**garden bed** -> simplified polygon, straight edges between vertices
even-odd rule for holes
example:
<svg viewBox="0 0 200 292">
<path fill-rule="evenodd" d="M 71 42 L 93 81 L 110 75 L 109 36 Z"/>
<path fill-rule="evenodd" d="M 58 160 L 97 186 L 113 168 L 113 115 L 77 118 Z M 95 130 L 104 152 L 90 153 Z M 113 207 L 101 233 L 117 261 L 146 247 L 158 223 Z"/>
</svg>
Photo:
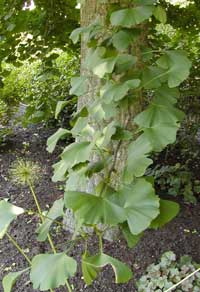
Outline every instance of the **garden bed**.
<svg viewBox="0 0 200 292">
<path fill-rule="evenodd" d="M 144 272 L 148 265 L 158 260 L 163 252 L 170 250 L 174 251 L 178 257 L 185 254 L 192 256 L 193 260 L 200 263 L 200 204 L 192 205 L 181 203 L 181 211 L 178 217 L 162 229 L 157 231 L 146 231 L 145 235 L 138 245 L 133 249 L 129 249 L 123 239 L 119 239 L 114 243 L 105 242 L 105 252 L 127 263 L 132 269 L 136 278 L 140 277 Z M 56 161 L 58 153 L 50 154 L 46 151 L 46 139 L 56 130 L 41 127 L 43 126 L 32 126 L 27 129 L 17 128 L 14 134 L 5 145 L 0 147 L 0 199 L 5 198 L 14 204 L 23 208 L 33 210 L 34 202 L 27 188 L 20 187 L 12 182 L 9 176 L 9 167 L 17 157 L 26 158 L 39 163 L 42 168 L 41 178 L 36 186 L 36 190 L 41 206 L 45 209 L 52 204 L 54 200 L 62 196 L 62 191 L 59 185 L 51 182 L 52 170 L 51 165 Z M 30 257 L 38 253 L 42 253 L 49 250 L 48 244 L 39 243 L 36 241 L 35 230 L 38 221 L 37 217 L 31 217 L 27 215 L 21 215 L 11 226 L 10 233 Z M 86 286 L 81 278 L 81 272 L 79 268 L 76 277 L 71 280 L 74 287 L 74 291 L 106 292 L 113 291 L 117 292 L 128 291 L 132 292 L 136 291 L 133 280 L 124 285 L 118 285 L 114 284 L 114 275 L 111 268 L 107 267 L 100 275 L 90 288 Z M 6 237 L 0 243 L 0 291 L 3 291 L 1 282 L 4 275 L 10 271 L 16 271 L 22 269 L 27 265 L 25 260 L 9 242 Z M 17 292 L 30 292 L 34 291 L 25 275 L 22 277 L 13 290 Z M 59 250 L 65 249 L 67 240 L 70 236 L 66 231 L 57 234 L 54 240 L 57 244 Z M 81 253 L 83 249 L 82 243 L 78 243 L 70 254 L 80 260 Z M 95 238 L 89 244 L 90 251 L 94 253 L 98 245 Z M 63 288 L 55 290 L 60 292 L 65 291 Z"/>
</svg>

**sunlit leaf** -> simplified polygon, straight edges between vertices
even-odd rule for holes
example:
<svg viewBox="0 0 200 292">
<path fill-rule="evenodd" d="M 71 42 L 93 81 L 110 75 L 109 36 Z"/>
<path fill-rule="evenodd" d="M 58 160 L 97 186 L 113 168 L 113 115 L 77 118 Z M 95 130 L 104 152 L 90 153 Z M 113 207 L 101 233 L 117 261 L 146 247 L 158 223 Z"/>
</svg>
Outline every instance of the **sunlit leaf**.
<svg viewBox="0 0 200 292">
<path fill-rule="evenodd" d="M 11 204 L 3 200 L 1 200 L 0 203 L 0 239 L 2 239 L 5 234 L 6 233 L 9 226 L 11 222 L 17 218 L 17 216 L 24 213 L 24 209 L 21 208 Z"/>
<path fill-rule="evenodd" d="M 176 140 L 176 136 L 179 126 L 180 125 L 170 124 L 160 124 L 147 128 L 143 129 L 144 133 L 144 135 L 148 140 L 152 146 L 153 150 L 158 152 L 165 148 L 168 144 L 173 144 Z"/>
<path fill-rule="evenodd" d="M 71 84 L 72 88 L 70 89 L 70 93 L 71 95 L 75 95 L 80 96 L 86 93 L 87 91 L 87 77 L 83 76 L 79 76 L 81 77 L 73 77 L 71 80 Z"/>
<path fill-rule="evenodd" d="M 111 15 L 111 24 L 114 26 L 119 26 L 128 27 L 128 28 L 136 25 L 141 23 L 145 20 L 146 20 L 151 16 L 153 12 L 154 6 L 149 5 L 147 6 L 140 6 L 133 8 L 122 9 L 114 12 Z"/>
<path fill-rule="evenodd" d="M 152 147 L 150 142 L 146 139 L 144 135 L 142 135 L 136 140 L 129 144 L 128 149 L 128 153 L 127 164 L 125 174 L 125 178 L 126 182 L 131 182 L 134 176 L 138 177 L 143 176 L 148 166 L 152 164 L 153 162 L 149 157 L 148 159 L 148 154 L 152 151 Z"/>
<path fill-rule="evenodd" d="M 175 202 L 167 200 L 160 200 L 160 213 L 157 218 L 153 220 L 151 224 L 151 228 L 155 228 L 156 229 L 163 226 L 169 222 L 175 217 L 176 217 L 180 210 L 180 205 Z"/>
<path fill-rule="evenodd" d="M 2 283 L 4 291 L 5 292 L 11 292 L 18 278 L 25 272 L 30 268 L 17 272 L 12 272 L 7 275 L 3 278 Z"/>
<path fill-rule="evenodd" d="M 114 34 L 114 35 L 112 39 L 112 40 L 114 47 L 118 49 L 119 50 L 125 50 L 130 46 L 134 39 L 134 35 L 130 32 L 132 31 L 124 30 L 122 30 L 118 32 Z"/>
<path fill-rule="evenodd" d="M 33 258 L 32 263 L 30 275 L 30 279 L 33 284 L 33 289 L 38 289 L 41 291 L 45 291 L 49 289 L 53 289 L 65 284 L 67 279 L 75 275 L 77 266 L 76 262 L 73 258 L 68 256 L 63 253 L 59 253 L 55 254 L 41 254 L 37 255 Z"/>
<path fill-rule="evenodd" d="M 121 222 L 125 221 L 125 216 L 124 209 L 115 203 L 108 197 L 101 196 L 101 197 L 97 196 L 87 193 L 72 191 L 66 191 L 65 194 L 65 203 L 66 207 L 72 209 L 75 213 L 78 218 L 83 219 L 84 223 L 89 224 L 93 224 L 102 223 L 111 225 L 115 225 Z"/>
<path fill-rule="evenodd" d="M 166 70 L 166 75 L 168 79 L 168 84 L 170 88 L 172 88 L 178 86 L 189 76 L 191 65 L 191 63 L 184 52 L 182 51 L 168 51 L 159 59 L 158 59 L 157 63 L 159 67 Z"/>
<path fill-rule="evenodd" d="M 64 212 L 63 211 L 64 203 L 63 199 L 58 199 L 60 200 L 56 200 L 53 205 L 49 211 L 46 215 L 46 217 L 44 221 L 41 225 L 37 230 L 38 235 L 37 238 L 38 241 L 45 241 L 48 235 L 49 231 L 50 228 L 54 221 L 55 220 L 60 217 L 63 216 Z"/>
<path fill-rule="evenodd" d="M 165 10 L 162 6 L 158 5 L 155 9 L 153 13 L 153 14 L 157 20 L 164 24 L 167 22 L 167 15 Z"/>
<path fill-rule="evenodd" d="M 86 66 L 96 75 L 101 78 L 103 78 L 106 73 L 112 73 L 113 70 L 116 63 L 117 59 L 116 55 L 107 58 L 105 57 L 104 56 L 106 52 L 106 49 L 103 47 L 99 47 L 95 50 L 91 50 L 86 59 Z"/>
<path fill-rule="evenodd" d="M 136 124 L 140 126 L 140 128 L 146 128 L 160 124 L 175 124 L 175 125 L 184 118 L 184 113 L 181 111 L 172 106 L 166 106 L 162 104 L 162 100 L 157 100 L 156 99 L 147 109 L 136 116 L 134 120 Z"/>
<path fill-rule="evenodd" d="M 129 228 L 127 224 L 128 223 L 123 223 L 122 225 L 121 223 L 121 228 L 123 235 L 127 242 L 129 248 L 131 248 L 135 247 L 140 240 L 143 236 L 143 233 L 136 235 L 135 235 L 131 233 Z"/>
<path fill-rule="evenodd" d="M 144 179 L 138 179 L 135 184 L 125 185 L 118 193 L 121 206 L 125 209 L 126 216 L 128 225 L 130 230 L 132 234 L 137 235 L 144 231 L 148 227 L 149 227 L 153 219 L 157 217 L 159 213 L 159 198 L 155 194 L 155 192 L 151 184 Z"/>
<path fill-rule="evenodd" d="M 70 131 L 66 129 L 61 128 L 57 130 L 53 135 L 48 138 L 47 143 L 47 151 L 51 153 L 53 152 L 55 148 L 58 141 L 62 138 L 72 133 Z"/>
<path fill-rule="evenodd" d="M 70 101 L 58 101 L 58 102 L 56 106 L 55 114 L 55 118 L 56 120 L 63 109 L 64 109 L 69 102 Z"/>
<path fill-rule="evenodd" d="M 102 268 L 107 265 L 111 265 L 115 274 L 115 282 L 118 283 L 125 283 L 129 281 L 132 277 L 133 276 L 131 271 L 127 265 L 114 258 L 103 253 L 102 253 L 95 256 L 91 256 L 91 257 L 87 256 L 83 256 L 82 261 L 82 268 L 84 280 L 88 286 L 89 285 L 92 284 L 93 280 L 96 279 L 97 275 L 101 268 Z"/>
<path fill-rule="evenodd" d="M 93 144 L 85 141 L 86 142 L 75 142 L 66 147 L 61 155 L 61 161 L 55 164 L 54 165 L 54 172 L 53 181 L 55 181 L 62 180 L 64 176 L 67 171 L 68 170 L 77 164 L 89 160 L 90 156 L 93 146 Z"/>
</svg>

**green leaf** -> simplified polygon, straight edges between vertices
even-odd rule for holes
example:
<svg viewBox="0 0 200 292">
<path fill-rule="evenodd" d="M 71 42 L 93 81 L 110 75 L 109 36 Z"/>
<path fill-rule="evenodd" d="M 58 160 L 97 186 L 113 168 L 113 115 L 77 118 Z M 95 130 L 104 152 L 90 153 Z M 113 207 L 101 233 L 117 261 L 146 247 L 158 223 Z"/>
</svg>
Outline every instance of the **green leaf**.
<svg viewBox="0 0 200 292">
<path fill-rule="evenodd" d="M 129 145 L 128 149 L 128 153 L 127 164 L 125 172 L 125 181 L 129 183 L 131 182 L 134 176 L 137 177 L 143 176 L 148 166 L 152 164 L 153 162 L 152 160 L 148 158 L 148 154 L 152 151 L 152 147 L 149 141 L 144 137 L 146 136 L 142 135 L 135 141 L 134 141 Z"/>
<path fill-rule="evenodd" d="M 127 141 L 132 139 L 133 137 L 133 133 L 130 131 L 124 129 L 118 126 L 116 127 L 116 131 L 114 135 L 112 136 L 112 140 L 120 140 Z"/>
<path fill-rule="evenodd" d="M 62 138 L 72 133 L 70 131 L 66 129 L 61 128 L 57 130 L 53 135 L 48 138 L 47 143 L 47 151 L 51 153 L 53 152 L 55 148 L 58 141 Z"/>
<path fill-rule="evenodd" d="M 13 23 L 9 23 L 8 27 L 7 25 L 7 29 L 9 32 L 13 31 L 16 26 L 17 25 Z"/>
<path fill-rule="evenodd" d="M 36 232 L 38 233 L 37 240 L 40 241 L 45 241 L 47 238 L 50 228 L 53 223 L 53 221 L 62 216 L 63 216 L 64 212 L 63 213 L 64 202 L 62 198 L 60 199 L 55 201 L 53 205 L 47 214 L 45 219 L 43 223 L 39 227 Z"/>
<path fill-rule="evenodd" d="M 153 14 L 157 20 L 164 24 L 167 22 L 167 16 L 166 12 L 162 6 L 158 5 L 155 9 L 153 13 Z"/>
<path fill-rule="evenodd" d="M 2 239 L 5 234 L 6 233 L 9 226 L 11 222 L 17 218 L 17 216 L 24 213 L 24 209 L 21 208 L 16 206 L 9 203 L 4 200 L 1 200 L 0 203 L 0 239 Z"/>
<path fill-rule="evenodd" d="M 94 133 L 95 133 L 94 129 L 88 124 L 88 118 L 86 117 L 79 117 L 76 122 L 74 126 L 71 131 L 71 132 L 73 135 L 75 137 L 79 135 L 84 136 L 94 137 Z"/>
<path fill-rule="evenodd" d="M 168 86 L 171 88 L 179 86 L 189 75 L 191 66 L 191 63 L 184 52 L 182 51 L 167 51 L 165 55 L 158 59 L 157 63 L 160 68 L 167 70 L 166 75 L 168 79 Z"/>
<path fill-rule="evenodd" d="M 141 82 L 141 80 L 139 79 L 131 79 L 133 80 L 128 80 L 124 83 L 130 88 L 128 89 L 134 89 L 138 88 Z"/>
<path fill-rule="evenodd" d="M 87 77 L 83 76 L 79 76 L 81 77 L 73 77 L 71 80 L 71 84 L 72 88 L 70 89 L 70 93 L 71 95 L 75 95 L 79 96 L 84 95 L 87 91 L 88 86 L 87 83 Z"/>
<path fill-rule="evenodd" d="M 132 79 L 134 80 L 129 80 L 123 83 L 123 84 L 111 82 L 111 81 L 106 83 L 106 84 L 101 90 L 101 96 L 104 103 L 108 104 L 114 101 L 116 102 L 124 98 L 127 94 L 130 89 L 134 89 L 138 87 L 140 83 L 140 80 L 138 79 Z"/>
<path fill-rule="evenodd" d="M 70 101 L 58 101 L 56 106 L 55 115 L 55 119 L 58 119 L 58 117 L 60 113 L 63 109 L 69 102 Z"/>
<path fill-rule="evenodd" d="M 84 28 L 80 27 L 72 31 L 71 36 L 70 34 L 70 38 L 73 42 L 75 44 L 79 41 L 81 33 L 84 31 Z"/>
<path fill-rule="evenodd" d="M 86 189 L 86 188 L 88 185 L 88 180 L 86 176 L 87 166 L 88 165 L 86 165 L 77 170 L 69 170 L 69 172 L 66 183 L 66 190 L 75 191 L 78 189 Z"/>
<path fill-rule="evenodd" d="M 148 66 L 148 67 L 144 69 L 142 76 L 142 84 L 145 89 L 159 88 L 163 82 L 162 77 L 164 73 L 162 72 L 164 72 L 161 68 L 154 66 Z"/>
<path fill-rule="evenodd" d="M 94 33 L 100 29 L 101 29 L 101 25 L 97 22 L 96 23 L 92 23 L 92 24 L 85 27 L 80 27 L 72 31 L 71 36 L 70 34 L 70 38 L 73 42 L 75 44 L 79 41 L 81 34 L 84 34 L 84 38 L 86 35 L 86 42 L 91 35 L 92 37 L 92 33 L 96 34 Z M 81 3 L 85 2 L 85 0 L 81 0 Z"/>
<path fill-rule="evenodd" d="M 155 95 L 154 99 L 155 103 L 160 103 L 164 105 L 169 106 L 173 105 L 177 103 L 177 99 L 180 95 L 179 90 L 176 88 L 169 88 L 168 86 L 164 85 L 163 86 L 157 89 L 156 88 Z"/>
<path fill-rule="evenodd" d="M 70 121 L 70 125 L 73 126 L 74 126 L 77 121 L 79 117 L 88 117 L 88 110 L 86 106 L 82 107 L 79 111 L 74 114 L 72 120 Z"/>
<path fill-rule="evenodd" d="M 175 125 L 184 118 L 184 113 L 181 111 L 172 106 L 166 106 L 162 104 L 162 98 L 159 102 L 159 100 L 155 101 L 158 103 L 154 103 L 149 106 L 148 109 L 142 112 L 135 117 L 134 122 L 141 128 L 146 128 L 157 125 L 162 124 L 169 124 Z"/>
<path fill-rule="evenodd" d="M 99 77 L 99 78 L 103 78 L 106 73 L 111 73 L 113 72 L 116 61 L 116 57 L 112 57 L 104 59 L 103 59 L 97 64 L 96 65 L 93 69 L 93 73 Z"/>
<path fill-rule="evenodd" d="M 129 227 L 128 227 L 127 223 L 123 223 L 122 225 L 121 223 L 121 227 L 123 235 L 127 242 L 129 248 L 131 248 L 135 247 L 140 240 L 143 236 L 143 233 L 137 235 L 133 235 L 130 231 Z"/>
<path fill-rule="evenodd" d="M 129 54 L 120 54 L 116 59 L 116 69 L 118 73 L 123 72 L 127 70 L 128 70 L 133 67 L 133 66 L 137 61 L 137 57 Z"/>
<path fill-rule="evenodd" d="M 96 161 L 98 162 L 94 162 L 90 164 L 89 165 L 87 169 L 86 174 L 89 178 L 90 177 L 95 173 L 99 173 L 102 170 L 104 169 L 105 165 L 103 161 Z"/>
<path fill-rule="evenodd" d="M 114 102 L 109 104 L 102 103 L 102 109 L 104 113 L 104 116 L 105 120 L 109 120 L 117 115 L 118 110 L 117 107 L 117 103 Z"/>
<path fill-rule="evenodd" d="M 133 8 L 124 9 L 113 12 L 110 19 L 112 25 L 115 26 L 121 26 L 130 28 L 131 27 L 141 23 L 145 20 L 149 19 L 153 12 L 154 6 L 151 5 L 147 6 L 141 5 L 143 6 L 140 6 Z"/>
<path fill-rule="evenodd" d="M 132 43 L 134 39 L 134 37 L 131 31 L 126 30 L 122 30 L 116 33 L 115 33 L 112 39 L 113 44 L 116 49 L 120 51 L 126 50 Z"/>
<path fill-rule="evenodd" d="M 105 74 L 113 72 L 115 64 L 116 64 L 117 58 L 115 55 L 112 57 L 104 58 L 105 52 L 106 54 L 106 49 L 103 47 L 99 47 L 95 50 L 91 50 L 88 54 L 87 58 L 86 59 L 86 66 L 96 75 L 100 78 L 103 78 Z"/>
<path fill-rule="evenodd" d="M 61 155 L 61 161 L 55 164 L 54 165 L 54 174 L 53 178 L 52 178 L 54 182 L 56 181 L 63 180 L 63 178 L 66 172 L 71 168 L 75 166 L 75 165 L 86 161 L 89 160 L 90 156 L 93 146 L 93 144 L 85 141 L 86 142 L 75 142 L 66 147 Z"/>
<path fill-rule="evenodd" d="M 18 272 L 12 272 L 7 275 L 3 278 L 2 283 L 4 291 L 5 292 L 11 292 L 13 287 L 15 284 L 17 280 L 22 274 L 28 270 L 29 270 L 29 268 Z"/>
<path fill-rule="evenodd" d="M 160 213 L 157 218 L 153 220 L 150 227 L 155 229 L 159 228 L 163 226 L 169 222 L 175 217 L 176 217 L 180 210 L 180 205 L 175 202 L 167 200 L 160 200 Z"/>
<path fill-rule="evenodd" d="M 127 221 L 129 228 L 132 234 L 137 235 L 143 231 L 150 226 L 152 220 L 158 216 L 159 212 L 159 198 L 155 194 L 155 192 L 151 184 L 144 179 L 137 179 L 135 184 L 126 185 L 118 192 L 118 196 L 121 205 L 125 210 Z"/>
<path fill-rule="evenodd" d="M 122 99 L 127 93 L 129 89 L 129 88 L 125 83 L 123 84 L 117 84 L 113 82 L 109 81 L 111 82 L 107 82 L 105 86 L 102 88 L 101 92 L 102 98 L 104 103 L 108 104 L 112 102 L 113 101 L 118 101 Z"/>
<path fill-rule="evenodd" d="M 113 121 L 107 125 L 103 130 L 102 136 L 96 141 L 96 144 L 100 147 L 105 147 L 110 143 L 111 139 L 111 137 L 115 134 L 116 130 L 116 123 L 117 122 Z"/>
<path fill-rule="evenodd" d="M 150 142 L 154 151 L 158 151 L 159 152 L 163 149 L 169 144 L 173 144 L 176 140 L 176 136 L 179 126 L 174 124 L 175 125 L 169 124 L 160 124 L 147 128 L 144 129 L 144 135 Z"/>
<path fill-rule="evenodd" d="M 110 225 L 116 225 L 121 222 L 125 221 L 125 216 L 124 209 L 112 201 L 110 197 L 100 197 L 87 193 L 72 191 L 66 191 L 65 194 L 65 206 L 73 210 L 78 218 L 83 219 L 83 222 L 87 224 L 95 224 L 102 223 Z"/>
<path fill-rule="evenodd" d="M 63 253 L 59 253 L 57 254 L 41 254 L 37 255 L 33 258 L 32 263 L 30 275 L 30 279 L 33 284 L 33 289 L 39 289 L 40 291 L 44 291 L 49 289 L 53 289 L 65 284 L 68 278 L 73 276 L 76 272 L 77 266 L 76 262 L 73 258 L 69 257 Z"/>
<path fill-rule="evenodd" d="M 116 259 L 103 253 L 102 253 L 95 256 L 87 257 L 88 256 L 83 256 L 82 261 L 82 268 L 84 280 L 88 286 L 89 285 L 92 284 L 93 280 L 97 277 L 97 274 L 101 268 L 105 267 L 107 265 L 111 265 L 115 274 L 115 282 L 118 283 L 125 283 L 129 281 L 132 277 L 133 276 L 131 271 L 128 266 Z"/>
</svg>

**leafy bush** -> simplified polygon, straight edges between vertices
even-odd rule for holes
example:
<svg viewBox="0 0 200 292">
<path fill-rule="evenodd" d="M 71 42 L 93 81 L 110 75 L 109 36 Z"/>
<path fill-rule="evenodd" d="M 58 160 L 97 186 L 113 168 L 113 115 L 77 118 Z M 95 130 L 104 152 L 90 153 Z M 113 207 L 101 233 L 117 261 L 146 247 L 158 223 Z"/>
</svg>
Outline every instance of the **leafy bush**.
<svg viewBox="0 0 200 292">
<path fill-rule="evenodd" d="M 186 202 L 195 203 L 196 203 L 197 199 L 196 200 L 195 193 L 200 193 L 200 181 L 193 178 L 192 172 L 188 169 L 187 165 L 182 165 L 178 163 L 174 165 L 162 165 L 158 164 L 151 170 L 150 170 L 148 174 L 153 176 L 154 177 L 156 182 L 157 188 L 167 194 L 175 196 L 179 195 L 183 195 Z"/>
<path fill-rule="evenodd" d="M 160 262 L 157 264 L 153 264 L 148 267 L 145 275 L 141 277 L 137 283 L 138 292 L 160 292 L 165 291 L 182 280 L 183 279 L 192 273 L 197 270 L 198 267 L 196 263 L 192 262 L 192 259 L 188 256 L 182 256 L 178 262 L 176 259 L 176 255 L 172 251 L 168 251 L 162 255 Z M 200 271 L 183 282 L 176 288 L 171 291 L 181 292 L 185 291 L 196 292 L 200 291 Z"/>
<path fill-rule="evenodd" d="M 4 127 L 0 127 L 0 144 L 4 143 L 6 140 L 13 132 L 11 128 Z"/>
<path fill-rule="evenodd" d="M 11 110 L 8 106 L 4 101 L 0 100 L 0 117 L 1 123 L 2 125 L 6 125 L 8 122 L 11 114 Z"/>
<path fill-rule="evenodd" d="M 3 80 L 4 85 L 1 91 L 1 99 L 6 104 L 18 105 L 22 103 L 26 105 L 26 110 L 24 115 L 21 119 L 24 125 L 31 123 L 43 122 L 43 121 L 47 122 L 54 117 L 56 106 L 58 101 L 68 100 L 71 99 L 69 93 L 71 76 L 77 73 L 79 61 L 77 55 L 71 52 L 64 52 L 60 50 L 53 52 L 47 56 L 45 62 L 43 62 L 39 59 L 33 62 L 25 61 L 22 66 L 18 67 L 11 66 L 8 64 L 4 64 L 5 70 L 10 70 L 10 74 Z M 72 99 L 72 108 L 75 102 Z"/>
</svg>

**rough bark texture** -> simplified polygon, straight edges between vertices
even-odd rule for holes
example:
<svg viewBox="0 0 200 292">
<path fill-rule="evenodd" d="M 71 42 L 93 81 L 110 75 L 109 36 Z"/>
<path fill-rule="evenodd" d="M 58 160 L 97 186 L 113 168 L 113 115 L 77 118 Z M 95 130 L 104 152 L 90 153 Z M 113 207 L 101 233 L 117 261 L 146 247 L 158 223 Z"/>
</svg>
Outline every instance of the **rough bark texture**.
<svg viewBox="0 0 200 292">
<path fill-rule="evenodd" d="M 97 0 L 86 0 L 84 4 L 81 9 L 81 26 L 83 27 L 87 26 L 93 22 L 98 16 L 103 22 L 107 14 L 107 5 L 114 3 L 119 3 L 122 7 L 126 0 L 111 0 L 106 4 L 99 3 L 101 2 Z M 113 187 L 117 187 L 119 183 L 122 172 L 124 168 L 127 157 L 127 142 L 115 142 L 112 146 L 112 150 L 114 154 L 113 164 L 112 168 L 111 177 L 111 183 Z M 88 51 L 87 45 L 83 36 L 81 46 L 81 74 L 89 76 L 89 83 L 88 94 L 79 98 L 78 105 L 78 109 L 81 109 L 84 105 L 88 104 L 93 101 L 96 94 L 96 88 L 98 88 L 99 82 L 98 78 L 91 74 L 84 66 L 85 59 Z M 122 125 L 126 124 L 127 129 L 131 130 L 133 127 L 132 122 L 134 117 L 141 109 L 142 100 L 142 96 L 141 96 L 138 103 L 137 101 L 128 111 L 120 110 L 118 121 L 121 121 Z M 66 216 L 65 222 L 68 230 L 73 231 L 74 227 L 74 223 L 73 216 L 70 210 L 68 210 Z M 98 181 L 98 176 L 89 182 L 87 189 L 81 191 L 93 192 L 94 186 Z M 112 240 L 112 238 L 116 236 L 116 231 L 110 231 L 106 236 L 107 240 Z M 137 44 L 133 44 L 133 52 L 140 54 L 137 50 Z M 97 127 L 97 124 L 92 126 Z M 96 157 L 93 157 L 94 162 Z"/>
</svg>

